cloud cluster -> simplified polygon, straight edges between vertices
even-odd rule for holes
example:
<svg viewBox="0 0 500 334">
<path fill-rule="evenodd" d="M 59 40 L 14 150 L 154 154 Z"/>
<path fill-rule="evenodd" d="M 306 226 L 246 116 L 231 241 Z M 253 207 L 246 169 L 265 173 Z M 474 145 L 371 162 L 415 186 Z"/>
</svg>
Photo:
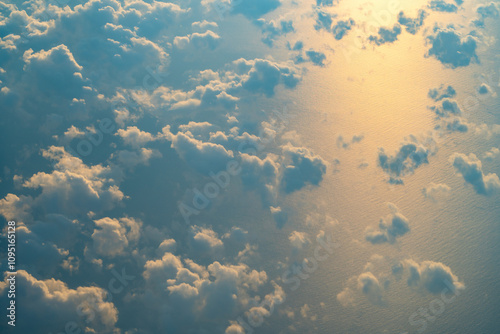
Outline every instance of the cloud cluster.
<svg viewBox="0 0 500 334">
<path fill-rule="evenodd" d="M 217 320 L 220 325 L 232 317 L 236 318 L 236 316 L 245 309 L 250 313 L 268 310 L 259 307 L 250 294 L 256 291 L 268 281 L 267 274 L 263 271 L 252 270 L 244 264 L 223 264 L 216 261 L 204 266 L 189 259 L 166 252 L 160 259 L 147 261 L 144 266 L 143 276 L 146 281 L 147 287 L 144 296 L 135 296 L 140 300 L 147 297 L 147 302 L 156 305 L 164 305 L 163 309 L 158 308 L 159 317 L 146 326 L 152 330 L 158 326 L 162 328 L 168 324 L 168 328 L 180 332 L 194 330 L 199 322 L 207 322 L 207 320 Z M 235 325 L 228 324 L 228 332 L 234 331 L 238 329 Z M 160 317 L 167 317 L 167 323 L 163 323 Z M 273 292 L 264 298 L 273 298 Z M 281 289 L 281 299 L 284 293 Z M 169 303 L 165 304 L 166 299 Z"/>
<path fill-rule="evenodd" d="M 39 172 L 28 178 L 22 183 L 23 187 L 29 189 L 42 189 L 37 197 L 25 196 L 19 197 L 13 194 L 8 194 L 2 201 L 10 206 L 26 208 L 28 204 L 32 207 L 37 207 L 48 213 L 78 213 L 85 214 L 89 211 L 100 211 L 112 208 L 121 202 L 124 197 L 114 178 L 120 176 L 111 166 L 95 165 L 90 167 L 84 164 L 81 159 L 71 155 L 62 147 L 52 146 L 41 152 L 44 157 L 54 162 L 54 169 L 51 173 Z M 14 211 L 9 210 L 11 214 L 19 213 L 18 208 Z M 6 216 L 6 219 L 17 218 Z M 26 215 L 21 212 L 21 216 Z"/>
<path fill-rule="evenodd" d="M 21 331 L 26 332 L 38 331 L 47 332 L 60 332 L 65 326 L 56 319 L 69 321 L 73 320 L 72 324 L 73 328 L 87 328 L 92 332 L 113 332 L 118 318 L 118 312 L 114 304 L 105 300 L 106 296 L 104 289 L 93 286 L 82 286 L 71 289 L 64 282 L 54 279 L 40 280 L 23 270 L 18 270 L 16 277 L 16 289 L 23 292 L 16 294 L 16 304 L 24 306 L 16 308 L 18 318 L 29 318 L 31 321 L 16 321 L 16 328 Z M 5 291 L 9 286 L 7 274 L 0 284 L 0 289 L 3 304 L 7 304 L 7 295 Z M 79 320 L 77 311 L 83 316 Z"/>
<path fill-rule="evenodd" d="M 345 287 L 341 292 L 337 294 L 337 299 L 342 306 L 347 307 L 357 306 L 364 300 L 368 300 L 371 304 L 379 306 L 387 306 L 390 302 L 390 294 L 388 293 L 394 283 L 400 282 L 402 278 L 406 278 L 406 285 L 421 292 L 429 293 L 434 295 L 445 294 L 451 292 L 457 294 L 457 292 L 465 289 L 465 284 L 459 280 L 449 267 L 440 262 L 428 261 L 417 262 L 411 259 L 404 259 L 395 263 L 388 258 L 376 254 L 371 257 L 369 262 L 365 265 L 361 274 L 352 277 L 346 282 Z"/>
</svg>

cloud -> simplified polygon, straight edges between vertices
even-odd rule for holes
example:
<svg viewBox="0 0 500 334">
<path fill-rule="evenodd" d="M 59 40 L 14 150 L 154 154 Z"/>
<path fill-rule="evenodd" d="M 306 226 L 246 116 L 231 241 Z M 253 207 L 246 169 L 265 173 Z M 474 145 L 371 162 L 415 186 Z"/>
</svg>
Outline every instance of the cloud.
<svg viewBox="0 0 500 334">
<path fill-rule="evenodd" d="M 31 221 L 32 217 L 30 213 L 33 200 L 32 196 L 26 196 L 24 195 L 18 196 L 9 192 L 3 199 L 0 199 L 0 214 L 7 220 L 13 220 L 22 222 Z"/>
<path fill-rule="evenodd" d="M 401 145 L 394 155 L 388 155 L 383 148 L 379 148 L 378 157 L 378 164 L 390 177 L 389 182 L 399 184 L 403 182 L 401 178 L 407 175 L 413 174 L 415 170 L 422 165 L 428 163 L 428 159 L 430 155 L 434 154 L 435 150 L 435 140 L 431 137 L 420 140 L 413 136 L 409 136 Z"/>
<path fill-rule="evenodd" d="M 59 332 L 65 327 L 65 321 L 78 320 L 78 309 L 83 319 L 74 325 L 95 332 L 112 332 L 118 319 L 118 312 L 113 303 L 104 300 L 106 294 L 103 289 L 93 286 L 80 286 L 73 289 L 68 287 L 66 283 L 56 279 L 39 280 L 24 270 L 18 270 L 16 277 L 16 290 L 23 293 L 16 293 L 16 304 L 24 306 L 16 309 L 18 319 L 29 317 L 30 321 L 16 321 L 16 328 L 23 332 Z M 0 282 L 0 288 L 3 304 L 8 303 L 5 291 L 9 285 L 6 273 L 4 281 Z"/>
<path fill-rule="evenodd" d="M 418 32 L 421 26 L 423 26 L 424 22 L 425 19 L 428 15 L 426 11 L 422 9 L 421 8 L 418 12 L 418 13 L 416 18 L 413 18 L 407 17 L 403 11 L 399 12 L 398 17 L 398 23 L 406 28 L 406 31 L 414 35 Z"/>
<path fill-rule="evenodd" d="M 337 145 L 337 147 L 345 149 L 349 149 L 352 144 L 355 144 L 361 142 L 364 138 L 364 134 L 361 134 L 357 135 L 353 135 L 353 137 L 349 140 L 346 141 L 342 135 L 340 135 L 338 136 L 336 141 Z"/>
<path fill-rule="evenodd" d="M 191 24 L 193 29 L 199 30 L 199 32 L 210 30 L 212 30 L 212 31 L 218 28 L 218 24 L 215 22 L 208 21 L 206 20 L 202 20 L 204 21 L 200 21 L 194 22 Z"/>
<path fill-rule="evenodd" d="M 479 59 L 476 53 L 477 43 L 476 38 L 471 35 L 463 36 L 452 27 L 442 28 L 437 27 L 433 30 L 435 34 L 427 37 L 428 40 L 432 45 L 427 54 L 427 56 L 433 56 L 446 66 L 452 68 L 467 66 L 472 63 L 479 63 Z"/>
<path fill-rule="evenodd" d="M 129 170 L 133 170 L 136 166 L 141 164 L 144 165 L 149 165 L 149 161 L 153 158 L 163 157 L 159 151 L 145 148 L 140 148 L 137 152 L 135 151 L 121 150 L 112 155 L 111 158 L 117 157 L 116 158 L 119 164 Z"/>
<path fill-rule="evenodd" d="M 254 292 L 267 281 L 267 274 L 263 271 L 252 270 L 244 264 L 223 264 L 216 261 L 205 267 L 187 258 L 182 258 L 166 252 L 160 260 L 150 260 L 145 263 L 143 276 L 148 284 L 144 295 L 136 295 L 137 301 L 148 302 L 158 310 L 157 316 L 167 318 L 169 322 L 160 324 L 176 332 L 188 332 L 196 329 L 200 322 L 208 322 L 215 320 L 220 324 L 225 322 L 232 317 L 236 318 L 246 310 L 252 310 L 259 305 L 253 302 L 250 293 Z M 284 297 L 284 291 L 275 285 L 275 291 L 263 297 L 273 304 L 281 301 Z M 158 328 L 159 323 L 153 322 L 144 326 L 153 332 Z M 138 317 L 148 316 L 141 313 Z M 163 308 L 158 306 L 167 305 Z M 235 325 L 232 330 L 236 330 Z"/>
<path fill-rule="evenodd" d="M 316 0 L 317 7 L 318 6 L 331 6 L 335 0 Z"/>
<path fill-rule="evenodd" d="M 132 147 L 137 148 L 142 147 L 146 144 L 150 142 L 155 140 L 154 136 L 147 132 L 142 131 L 135 126 L 130 126 L 125 129 L 118 129 L 116 135 L 122 138 L 125 144 L 129 145 Z"/>
<path fill-rule="evenodd" d="M 142 226 L 142 221 L 126 217 L 118 219 L 114 218 L 105 217 L 94 221 L 95 227 L 91 237 L 93 241 L 92 248 L 86 250 L 86 254 L 91 255 L 109 257 L 113 257 L 124 254 L 125 249 L 129 246 L 129 242 L 137 241 L 140 235 L 140 229 Z"/>
<path fill-rule="evenodd" d="M 330 32 L 333 22 L 333 18 L 337 16 L 336 15 L 327 13 L 321 10 L 320 9 L 317 13 L 316 23 L 314 27 L 315 27 L 316 30 L 326 29 L 325 30 Z"/>
<path fill-rule="evenodd" d="M 430 89 L 427 96 L 437 102 L 442 100 L 446 98 L 452 98 L 456 96 L 456 92 L 454 88 L 453 87 L 448 85 L 445 89 L 444 85 L 442 85 L 438 88 Z"/>
<path fill-rule="evenodd" d="M 476 20 L 472 22 L 479 27 L 484 28 L 486 18 L 498 18 L 500 14 L 500 10 L 498 4 L 494 2 L 490 2 L 489 4 L 480 5 L 476 7 L 476 11 L 480 17 Z"/>
<path fill-rule="evenodd" d="M 465 181 L 473 186 L 474 190 L 479 194 L 484 195 L 491 195 L 500 190 L 500 179 L 496 174 L 492 173 L 485 175 L 482 170 L 482 163 L 472 152 L 469 156 L 459 153 L 455 153 L 450 156 L 450 160 L 457 173 L 461 174 Z"/>
<path fill-rule="evenodd" d="M 383 290 L 382 286 L 377 278 L 370 272 L 365 272 L 358 276 L 357 283 L 358 281 L 358 288 L 373 304 L 380 305 L 384 303 L 382 294 Z"/>
<path fill-rule="evenodd" d="M 295 147 L 289 144 L 281 148 L 287 157 L 287 163 L 282 178 L 282 187 L 288 194 L 302 188 L 307 184 L 318 185 L 323 178 L 323 176 L 326 172 L 326 162 L 319 156 L 315 155 L 308 149 L 301 147 Z"/>
<path fill-rule="evenodd" d="M 198 226 L 193 226 L 191 229 L 191 233 L 190 244 L 194 252 L 198 254 L 207 255 L 212 255 L 223 247 L 223 242 L 219 237 L 216 232 L 211 229 Z"/>
<path fill-rule="evenodd" d="M 227 163 L 234 158 L 232 150 L 227 150 L 221 145 L 208 142 L 204 142 L 193 138 L 191 133 L 178 132 L 177 134 L 173 134 L 170 130 L 170 126 L 166 126 L 162 131 L 167 140 L 171 141 L 171 147 L 176 150 L 180 157 L 188 163 L 193 168 L 201 173 L 207 174 L 210 172 L 214 172 L 225 170 Z"/>
<path fill-rule="evenodd" d="M 85 134 L 85 133 L 73 125 L 64 133 L 65 138 L 71 140 L 75 138 L 83 137 Z"/>
<path fill-rule="evenodd" d="M 269 12 L 273 11 L 281 5 L 281 2 L 278 0 L 231 0 L 231 8 L 233 13 L 237 14 L 241 14 L 248 18 L 253 19 L 258 18 Z"/>
<path fill-rule="evenodd" d="M 449 3 L 448 3 L 443 0 L 431 0 L 428 6 L 431 9 L 435 11 L 444 12 L 456 12 L 458 9 L 456 5 Z"/>
<path fill-rule="evenodd" d="M 33 201 L 33 205 L 40 207 L 47 213 L 62 213 L 67 212 L 74 213 L 79 212 L 84 214 L 90 211 L 98 211 L 112 208 L 124 198 L 124 194 L 120 191 L 113 178 L 117 171 L 110 166 L 96 165 L 90 167 L 84 164 L 81 159 L 73 156 L 65 151 L 63 147 L 50 146 L 48 150 L 42 150 L 42 156 L 54 162 L 54 169 L 51 173 L 39 172 L 27 179 L 23 184 L 23 188 L 34 189 L 41 189 L 41 193 Z"/>
<path fill-rule="evenodd" d="M 271 206 L 270 209 L 273 218 L 277 224 L 278 228 L 282 228 L 288 219 L 288 216 L 286 212 L 280 207 L 275 207 Z"/>
<path fill-rule="evenodd" d="M 447 118 L 444 122 L 444 126 L 448 131 L 453 132 L 467 132 L 469 129 L 469 125 L 463 118 L 459 117 L 454 117 L 452 118 Z"/>
<path fill-rule="evenodd" d="M 378 36 L 371 35 L 368 39 L 377 45 L 380 45 L 388 43 L 392 43 L 396 41 L 401 33 L 401 27 L 399 24 L 395 24 L 391 29 L 383 27 L 379 28 L 378 35 Z"/>
<path fill-rule="evenodd" d="M 397 269 L 401 268 L 407 273 L 408 277 L 407 282 L 408 286 L 423 288 L 432 294 L 439 294 L 443 292 L 449 291 L 453 292 L 465 289 L 465 285 L 454 275 L 449 267 L 439 262 L 425 261 L 418 263 L 412 260 L 408 259 L 401 262 L 396 268 Z"/>
<path fill-rule="evenodd" d="M 267 156 L 263 159 L 253 155 L 243 153 L 240 155 L 241 163 L 241 179 L 245 188 L 250 190 L 254 189 L 259 191 L 264 201 L 267 205 L 274 204 L 277 195 L 276 190 L 277 192 L 276 186 L 278 182 L 279 166 L 277 161 L 275 161 L 271 155 Z"/>
<path fill-rule="evenodd" d="M 433 110 L 436 114 L 437 116 L 442 117 L 447 117 L 451 115 L 460 115 L 463 113 L 462 112 L 456 101 L 447 98 L 443 98 L 440 106 L 434 106 L 429 109 Z"/>
<path fill-rule="evenodd" d="M 289 236 L 288 238 L 294 250 L 299 250 L 301 249 L 308 244 L 309 244 L 309 240 L 306 233 L 305 232 L 293 231 Z"/>
<path fill-rule="evenodd" d="M 292 20 L 273 20 L 267 21 L 261 18 L 253 22 L 260 27 L 265 36 L 262 40 L 268 46 L 272 47 L 277 37 L 291 33 L 295 31 Z"/>
<path fill-rule="evenodd" d="M 490 150 L 484 153 L 483 158 L 488 161 L 493 161 L 496 157 L 500 156 L 500 149 L 495 147 L 492 147 Z"/>
<path fill-rule="evenodd" d="M 369 262 L 365 265 L 364 270 L 360 275 L 351 277 L 348 281 L 345 287 L 341 292 L 337 294 L 337 300 L 345 307 L 351 307 L 358 306 L 360 300 L 367 299 L 372 305 L 383 306 L 387 304 L 384 295 L 388 282 L 388 281 L 383 274 L 374 274 L 374 270 L 375 269 L 374 263 L 383 261 L 383 257 L 374 254 L 370 260 L 374 262 Z"/>
<path fill-rule="evenodd" d="M 478 89 L 478 92 L 483 95 L 492 92 L 492 90 L 490 86 L 484 83 L 483 84 L 482 83 Z"/>
<path fill-rule="evenodd" d="M 498 4 L 494 2 L 490 2 L 489 4 L 481 5 L 480 5 L 476 8 L 476 12 L 484 19 L 490 17 L 498 17 L 500 12 L 499 7 L 498 9 Z"/>
<path fill-rule="evenodd" d="M 451 189 L 449 186 L 443 183 L 438 183 L 438 184 L 431 182 L 429 185 L 422 189 L 422 191 L 425 197 L 430 199 L 435 202 L 436 202 L 448 196 L 449 196 Z"/>
<path fill-rule="evenodd" d="M 76 62 L 74 56 L 66 45 L 62 44 L 47 51 L 43 50 L 36 52 L 30 49 L 24 53 L 23 57 L 25 64 L 24 69 L 25 73 L 29 73 L 30 79 L 34 81 L 42 93 L 54 92 L 58 95 L 69 99 L 82 97 L 84 92 L 83 87 L 85 83 L 81 73 L 83 67 Z"/>
<path fill-rule="evenodd" d="M 227 334 L 245 334 L 245 331 L 243 327 L 236 323 L 232 323 L 228 328 L 227 327 L 224 333 Z"/>
<path fill-rule="evenodd" d="M 248 91 L 255 93 L 262 93 L 269 97 L 273 96 L 275 87 L 282 82 L 287 88 L 294 88 L 300 80 L 300 76 L 295 68 L 289 65 L 279 64 L 268 60 L 260 59 L 252 60 L 240 59 L 234 62 L 234 63 L 238 69 L 246 72 L 241 78 L 241 86 Z"/>
<path fill-rule="evenodd" d="M 160 256 L 162 256 L 166 253 L 175 253 L 175 252 L 177 248 L 177 243 L 175 239 L 169 238 L 171 239 L 166 239 L 161 242 L 156 251 L 156 254 Z"/>
<path fill-rule="evenodd" d="M 178 36 L 174 38 L 174 45 L 179 49 L 186 49 L 189 45 L 196 49 L 205 49 L 214 50 L 220 44 L 221 38 L 218 34 L 210 30 L 208 30 L 202 33 L 196 32 L 186 36 Z M 193 53 L 193 50 L 189 51 Z"/>
<path fill-rule="evenodd" d="M 356 24 L 354 20 L 351 18 L 347 19 L 349 20 L 341 20 L 336 23 L 331 29 L 331 31 L 334 35 L 336 40 L 341 40 L 352 28 Z"/>
<path fill-rule="evenodd" d="M 394 243 L 397 238 L 404 235 L 410 231 L 409 220 L 399 212 L 399 210 L 393 203 L 388 203 L 388 206 L 392 212 L 386 219 L 381 218 L 379 223 L 378 228 L 369 227 L 366 229 L 365 236 L 366 240 L 373 244 L 390 243 Z"/>
<path fill-rule="evenodd" d="M 326 59 L 326 57 L 324 53 L 315 51 L 313 50 L 309 50 L 305 52 L 307 56 L 313 63 L 314 64 L 318 66 L 324 66 L 324 62 Z"/>
</svg>

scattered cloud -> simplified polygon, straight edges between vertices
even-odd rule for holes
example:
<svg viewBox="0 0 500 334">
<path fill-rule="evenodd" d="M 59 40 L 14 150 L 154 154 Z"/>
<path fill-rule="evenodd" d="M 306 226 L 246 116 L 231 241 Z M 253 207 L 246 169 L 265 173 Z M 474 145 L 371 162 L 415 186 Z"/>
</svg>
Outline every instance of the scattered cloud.
<svg viewBox="0 0 500 334">
<path fill-rule="evenodd" d="M 381 218 L 377 228 L 371 227 L 366 228 L 365 236 L 366 240 L 374 244 L 390 243 L 394 243 L 398 237 L 402 236 L 406 234 L 410 231 L 409 220 L 399 212 L 399 210 L 393 203 L 388 203 L 388 207 L 393 212 L 385 219 Z"/>
<path fill-rule="evenodd" d="M 451 26 L 446 28 L 435 27 L 434 31 L 434 35 L 428 36 L 428 40 L 432 45 L 427 54 L 429 56 L 433 56 L 446 66 L 452 68 L 467 66 L 472 63 L 479 63 L 479 59 L 476 53 L 477 41 L 475 37 L 471 35 L 464 36 L 458 32 Z"/>
<path fill-rule="evenodd" d="M 477 193 L 483 195 L 491 195 L 499 190 L 500 190 L 500 179 L 496 174 L 492 173 L 486 175 L 483 173 L 481 161 L 472 153 L 467 156 L 467 155 L 459 153 L 455 153 L 450 157 L 450 161 L 455 169 L 464 179 L 467 183 L 471 184 Z"/>
</svg>

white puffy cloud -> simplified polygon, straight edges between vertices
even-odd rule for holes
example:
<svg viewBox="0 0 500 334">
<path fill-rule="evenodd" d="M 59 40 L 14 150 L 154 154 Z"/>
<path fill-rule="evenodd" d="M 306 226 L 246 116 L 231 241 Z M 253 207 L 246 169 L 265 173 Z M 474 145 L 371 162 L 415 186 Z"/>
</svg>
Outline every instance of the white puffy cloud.
<svg viewBox="0 0 500 334">
<path fill-rule="evenodd" d="M 115 155 L 114 153 L 112 157 L 116 156 L 118 161 L 120 165 L 132 170 L 139 164 L 148 165 L 151 158 L 163 157 L 159 151 L 145 148 L 142 148 L 137 151 L 120 150 Z"/>
<path fill-rule="evenodd" d="M 404 235 L 410 231 L 409 220 L 399 212 L 399 210 L 393 203 L 388 203 L 388 207 L 393 212 L 385 219 L 381 218 L 377 228 L 368 227 L 366 231 L 366 240 L 373 244 L 390 243 L 394 243 L 397 238 Z"/>
<path fill-rule="evenodd" d="M 183 159 L 196 170 L 202 173 L 208 174 L 210 172 L 214 172 L 225 170 L 226 164 L 235 156 L 231 150 L 227 150 L 221 145 L 208 142 L 204 142 L 196 139 L 188 132 L 179 132 L 176 134 L 171 133 L 169 125 L 162 130 L 167 140 L 171 141 L 171 147 L 175 149 L 182 159 Z"/>
<path fill-rule="evenodd" d="M 366 271 L 359 275 L 351 278 L 345 288 L 341 292 L 337 294 L 337 300 L 345 307 L 351 307 L 357 305 L 362 295 L 365 298 L 371 303 L 375 305 L 385 305 L 384 294 L 385 287 L 375 275 L 371 271 Z"/>
<path fill-rule="evenodd" d="M 422 191 L 425 197 L 431 199 L 431 200 L 436 202 L 443 198 L 447 197 L 450 194 L 451 188 L 447 185 L 443 183 L 438 183 L 438 184 L 431 182 L 429 185 L 422 189 Z"/>
<path fill-rule="evenodd" d="M 86 252 L 90 254 L 93 250 L 96 256 L 113 257 L 124 254 L 124 250 L 129 246 L 129 242 L 137 241 L 140 235 L 140 229 L 142 225 L 141 221 L 132 218 L 124 217 L 120 219 L 105 217 L 94 221 L 96 227 L 93 232 L 91 237 L 93 241 L 92 249 L 87 249 Z"/>
<path fill-rule="evenodd" d="M 316 155 L 306 148 L 302 147 L 295 147 L 290 144 L 281 147 L 286 157 L 285 163 L 286 163 L 281 182 L 281 185 L 285 192 L 290 193 L 299 190 L 308 184 L 317 185 L 321 182 L 326 171 L 326 162 L 320 156 Z"/>
<path fill-rule="evenodd" d="M 262 93 L 269 97 L 274 96 L 274 91 L 276 86 L 281 83 L 288 88 L 292 88 L 296 86 L 300 80 L 300 76 L 297 69 L 294 66 L 286 64 L 282 64 L 263 59 L 247 60 L 242 58 L 234 62 L 237 69 L 237 73 L 242 73 L 240 80 L 240 86 L 251 92 L 258 93 Z"/>
<path fill-rule="evenodd" d="M 500 155 L 500 149 L 496 147 L 492 147 L 491 149 L 483 154 L 484 159 L 490 161 L 494 160 L 494 159 Z"/>
<path fill-rule="evenodd" d="M 166 253 L 168 252 L 171 253 L 175 253 L 177 247 L 177 243 L 175 239 L 166 239 L 161 242 L 156 251 L 157 255 L 162 256 Z"/>
<path fill-rule="evenodd" d="M 113 303 L 105 300 L 106 296 L 105 291 L 98 287 L 93 286 L 70 288 L 62 281 L 54 279 L 39 280 L 23 270 L 18 270 L 16 277 L 16 289 L 23 292 L 16 294 L 16 304 L 22 305 L 22 308 L 18 307 L 16 316 L 20 319 L 29 317 L 30 321 L 16 321 L 17 330 L 25 332 L 41 331 L 46 332 L 59 332 L 64 329 L 67 321 L 74 321 L 76 328 L 87 328 L 92 332 L 113 332 L 118 318 L 118 312 Z M 0 289 L 3 301 L 7 303 L 7 295 L 5 291 L 9 286 L 6 275 L 4 281 L 0 282 Z"/>
<path fill-rule="evenodd" d="M 433 294 L 438 294 L 444 291 L 450 291 L 454 292 L 457 290 L 463 290 L 466 286 L 458 280 L 457 276 L 454 275 L 449 267 L 439 262 L 425 261 L 418 263 L 413 260 L 408 259 L 403 261 L 393 269 L 398 275 L 401 274 L 400 269 L 403 269 L 407 273 L 408 277 L 407 282 L 409 286 L 412 286 L 422 288 Z"/>
<path fill-rule="evenodd" d="M 450 160 L 457 173 L 461 174 L 465 181 L 473 186 L 474 190 L 479 194 L 484 195 L 491 195 L 500 189 L 500 179 L 496 174 L 492 173 L 486 175 L 483 173 L 481 161 L 472 152 L 469 156 L 459 153 L 454 153 L 450 158 Z"/>
<path fill-rule="evenodd" d="M 197 322 L 211 320 L 217 320 L 219 324 L 226 322 L 231 333 L 238 330 L 238 326 L 234 323 L 229 323 L 228 319 L 235 318 L 245 310 L 250 310 L 259 306 L 249 294 L 257 291 L 267 280 L 267 274 L 263 271 L 251 270 L 248 266 L 241 264 L 232 265 L 214 262 L 205 267 L 200 265 L 189 259 L 179 257 L 167 252 L 160 260 L 150 260 L 145 264 L 143 276 L 147 283 L 146 294 L 149 290 L 155 294 L 147 294 L 147 301 L 154 305 L 165 305 L 165 300 L 169 301 L 165 308 L 158 308 L 157 311 L 168 318 L 168 328 L 183 332 L 191 330 L 197 327 Z M 284 291 L 275 292 L 264 297 L 271 303 L 277 303 L 284 298 Z M 145 327 L 158 328 L 154 322 Z"/>
<path fill-rule="evenodd" d="M 366 263 L 361 274 L 351 277 L 347 282 L 343 290 L 337 294 L 337 300 L 345 307 L 352 307 L 358 305 L 361 300 L 368 300 L 372 305 L 384 306 L 387 302 L 385 296 L 385 292 L 389 283 L 386 273 L 381 272 L 380 267 L 386 266 L 386 259 L 379 255 L 375 254 L 371 256 L 370 261 Z"/>
<path fill-rule="evenodd" d="M 196 254 L 203 255 L 210 255 L 219 250 L 223 247 L 223 243 L 216 232 L 209 228 L 202 227 L 198 226 L 193 226 L 191 229 L 191 233 L 190 244 Z"/>
<path fill-rule="evenodd" d="M 432 46 L 431 47 L 428 52 L 428 56 L 433 56 L 446 66 L 453 68 L 467 66 L 474 62 L 478 63 L 479 59 L 476 53 L 477 43 L 475 36 L 469 35 L 464 36 L 459 32 L 458 32 L 452 27 L 442 28 L 436 27 L 434 30 L 434 35 L 429 36 L 428 39 Z"/>
<path fill-rule="evenodd" d="M 191 46 L 198 50 L 203 48 L 213 50 L 219 45 L 221 38 L 218 34 L 210 30 L 208 30 L 202 33 L 196 32 L 189 35 L 183 36 L 179 36 L 175 37 L 173 44 L 179 49 L 185 49 L 189 46 Z"/>
<path fill-rule="evenodd" d="M 148 132 L 142 131 L 135 126 L 130 126 L 125 129 L 118 129 L 116 135 L 122 138 L 125 144 L 129 145 L 135 148 L 143 147 L 146 144 L 150 142 L 155 140 L 154 136 Z"/>
<path fill-rule="evenodd" d="M 51 173 L 39 172 L 29 178 L 23 183 L 23 187 L 35 189 L 41 188 L 41 194 L 34 199 L 34 204 L 42 206 L 48 213 L 65 212 L 80 212 L 85 213 L 89 211 L 97 211 L 112 208 L 124 198 L 124 194 L 119 189 L 112 177 L 114 172 L 110 166 L 105 167 L 99 164 L 90 167 L 84 164 L 81 159 L 73 156 L 68 153 L 61 147 L 51 146 L 49 149 L 41 151 L 44 157 L 54 161 L 54 169 Z"/>
<path fill-rule="evenodd" d="M 290 243 L 295 250 L 299 250 L 301 249 L 308 244 L 309 244 L 309 240 L 306 233 L 305 232 L 293 231 L 289 236 L 288 238 L 290 242 Z"/>
<path fill-rule="evenodd" d="M 25 195 L 18 196 L 14 194 L 9 193 L 2 199 L 0 199 L 0 214 L 7 220 L 13 220 L 23 222 L 31 220 L 30 210 L 33 200 L 32 196 L 23 196 Z"/>
</svg>

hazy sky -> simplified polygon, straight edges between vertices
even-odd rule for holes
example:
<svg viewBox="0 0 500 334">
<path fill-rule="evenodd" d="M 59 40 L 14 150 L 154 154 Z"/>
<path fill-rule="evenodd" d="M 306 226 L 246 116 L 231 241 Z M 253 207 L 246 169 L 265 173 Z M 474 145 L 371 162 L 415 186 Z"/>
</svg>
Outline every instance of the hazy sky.
<svg viewBox="0 0 500 334">
<path fill-rule="evenodd" d="M 171 2 L 144 0 L 0 0 L 0 195 L 1 246 L 0 251 L 1 333 L 342 333 L 497 333 L 500 326 L 500 199 L 500 65 L 500 2 L 468 0 L 313 0 L 180 0 Z M 16 327 L 7 324 L 8 289 L 7 221 L 16 221 Z"/>
</svg>

